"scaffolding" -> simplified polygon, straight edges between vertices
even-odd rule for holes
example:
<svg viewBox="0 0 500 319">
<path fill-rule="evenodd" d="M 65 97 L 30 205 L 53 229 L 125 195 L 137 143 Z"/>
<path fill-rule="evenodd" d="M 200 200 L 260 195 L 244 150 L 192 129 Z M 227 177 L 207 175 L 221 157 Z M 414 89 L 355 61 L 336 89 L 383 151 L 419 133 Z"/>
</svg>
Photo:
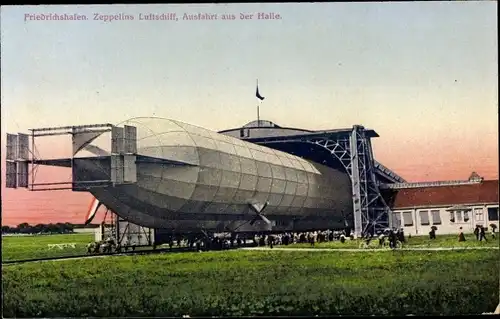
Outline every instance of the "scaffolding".
<svg viewBox="0 0 500 319">
<path fill-rule="evenodd" d="M 31 191 L 46 191 L 61 190 L 86 191 L 94 187 L 106 187 L 111 185 L 132 183 L 136 182 L 137 175 L 135 162 L 137 150 L 137 129 L 133 126 L 118 127 L 111 124 L 95 124 L 93 125 L 67 126 L 47 128 L 30 129 L 31 134 L 7 134 L 6 183 L 6 188 L 27 188 Z M 37 156 L 36 137 L 71 135 L 72 139 L 72 157 L 55 159 L 42 159 Z M 37 170 L 40 165 L 72 168 L 72 180 L 63 182 L 41 183 L 36 183 Z M 90 144 L 97 138 L 103 134 L 111 132 L 111 152 Z M 96 176 L 89 176 L 85 173 L 89 164 L 100 168 L 100 174 Z M 88 151 L 94 155 L 90 157 L 74 157 L 82 150 Z M 31 171 L 28 170 L 31 163 Z"/>
<path fill-rule="evenodd" d="M 30 129 L 31 134 L 7 134 L 7 150 L 6 163 L 7 167 L 6 184 L 7 188 L 27 188 L 31 191 L 76 190 L 88 190 L 89 187 L 104 186 L 108 185 L 112 181 L 108 179 L 87 181 L 74 179 L 66 182 L 36 183 L 36 177 L 38 169 L 40 165 L 54 166 L 72 168 L 74 177 L 74 170 L 78 163 L 81 159 L 74 157 L 77 153 L 89 145 L 91 142 L 104 133 L 112 131 L 113 125 L 109 124 L 97 124 L 93 125 L 69 126 L 46 128 Z M 72 155 L 70 158 L 52 159 L 41 159 L 37 154 L 37 146 L 36 142 L 37 138 L 51 136 L 60 136 L 63 135 L 72 135 Z M 31 163 L 31 170 L 28 168 Z"/>
<path fill-rule="evenodd" d="M 110 210 L 106 208 L 106 211 L 103 220 L 100 225 L 99 231 L 95 235 L 95 241 L 97 242 L 111 238 L 118 244 L 123 247 L 134 246 L 150 246 L 154 244 L 154 229 L 136 225 L 122 218 Z"/>
</svg>

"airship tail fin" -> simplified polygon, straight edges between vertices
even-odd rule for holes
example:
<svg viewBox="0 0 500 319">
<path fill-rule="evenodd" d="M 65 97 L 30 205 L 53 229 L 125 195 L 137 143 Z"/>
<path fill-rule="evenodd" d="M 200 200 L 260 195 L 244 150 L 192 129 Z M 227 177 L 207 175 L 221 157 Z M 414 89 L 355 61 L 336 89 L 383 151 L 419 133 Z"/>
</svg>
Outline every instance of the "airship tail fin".
<svg viewBox="0 0 500 319">
<path fill-rule="evenodd" d="M 85 225 L 89 224 L 93 219 L 95 216 L 97 212 L 97 211 L 102 204 L 95 198 L 93 198 L 88 209 L 85 219 Z"/>
</svg>

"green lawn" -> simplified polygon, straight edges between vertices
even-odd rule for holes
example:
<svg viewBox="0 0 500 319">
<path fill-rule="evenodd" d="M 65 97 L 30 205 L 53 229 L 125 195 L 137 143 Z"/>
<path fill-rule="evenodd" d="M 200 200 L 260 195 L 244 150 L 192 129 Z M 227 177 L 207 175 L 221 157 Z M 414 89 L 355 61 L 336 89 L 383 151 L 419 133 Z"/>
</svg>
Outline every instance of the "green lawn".
<svg viewBox="0 0 500 319">
<path fill-rule="evenodd" d="M 86 245 L 94 240 L 94 234 L 78 233 L 73 234 L 55 235 L 12 236 L 2 236 L 2 260 L 14 260 L 38 258 L 48 257 L 65 256 L 84 254 L 86 251 Z M 48 244 L 61 244 L 64 243 L 76 243 L 76 248 L 53 249 L 49 249 Z"/>
<path fill-rule="evenodd" d="M 236 251 L 130 256 L 44 262 L 3 266 L 2 274 L 4 293 L 4 313 L 5 317 L 127 316 L 234 315 L 303 315 L 312 314 L 403 315 L 407 314 L 426 315 L 445 315 L 474 314 L 493 311 L 498 303 L 499 264 L 497 251 L 484 250 L 431 252 L 411 251 L 392 251 L 356 253 L 328 251 L 319 253 L 303 251 Z"/>
<path fill-rule="evenodd" d="M 41 258 L 54 257 L 66 257 L 85 254 L 87 253 L 87 244 L 94 241 L 94 234 L 89 234 L 75 233 L 62 235 L 58 234 L 52 235 L 13 236 L 2 236 L 2 261 L 20 260 Z M 75 248 L 69 248 L 59 249 L 55 248 L 50 249 L 48 245 L 53 244 L 60 244 L 62 243 L 75 243 Z M 144 246 L 142 247 L 137 247 L 136 251 L 152 250 L 152 246 Z M 157 247 L 157 249 L 164 248 L 169 248 L 166 244 Z M 174 244 L 173 249 L 175 250 L 178 246 Z"/>
</svg>

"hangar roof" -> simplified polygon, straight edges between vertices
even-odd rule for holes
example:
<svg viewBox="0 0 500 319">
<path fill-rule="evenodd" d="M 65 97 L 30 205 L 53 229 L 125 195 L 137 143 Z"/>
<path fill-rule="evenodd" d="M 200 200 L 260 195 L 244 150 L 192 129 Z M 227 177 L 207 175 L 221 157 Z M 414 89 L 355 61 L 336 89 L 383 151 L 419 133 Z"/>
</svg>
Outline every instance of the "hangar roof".
<svg viewBox="0 0 500 319">
<path fill-rule="evenodd" d="M 343 134 L 352 132 L 353 128 L 349 128 L 325 130 L 310 130 L 298 128 L 286 127 L 282 127 L 271 121 L 263 120 L 249 122 L 242 127 L 223 130 L 217 133 L 228 133 L 232 131 L 239 131 L 244 128 L 254 131 L 262 130 L 264 135 L 265 136 L 259 136 L 255 138 L 252 132 L 252 140 L 258 140 L 270 137 L 274 140 L 287 139 L 306 136 L 313 137 L 317 137 L 328 134 Z M 379 135 L 372 129 L 364 129 L 368 137 L 379 137 Z M 271 132 L 275 130 L 277 134 Z M 284 133 L 288 131 L 291 133 Z M 356 125 L 362 127 L 364 126 Z"/>
<path fill-rule="evenodd" d="M 281 128 L 280 126 L 270 121 L 266 120 L 256 120 L 246 124 L 243 126 L 244 128 L 257 127 L 272 127 Z"/>
<path fill-rule="evenodd" d="M 460 185 L 434 186 L 407 188 L 392 190 L 384 190 L 388 203 L 393 209 L 397 209 L 430 206 L 447 206 L 473 204 L 478 204 L 499 203 L 499 180 L 485 180 L 479 183 Z"/>
</svg>

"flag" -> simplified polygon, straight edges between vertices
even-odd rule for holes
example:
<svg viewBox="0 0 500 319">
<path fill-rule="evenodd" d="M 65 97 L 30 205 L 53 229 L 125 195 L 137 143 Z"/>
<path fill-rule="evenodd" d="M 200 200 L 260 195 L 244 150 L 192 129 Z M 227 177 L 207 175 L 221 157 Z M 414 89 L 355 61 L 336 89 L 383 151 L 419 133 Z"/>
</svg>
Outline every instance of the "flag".
<svg viewBox="0 0 500 319">
<path fill-rule="evenodd" d="M 261 100 L 262 100 L 266 99 L 264 97 L 260 95 L 258 87 L 258 83 L 257 85 L 256 92 L 256 97 Z"/>
</svg>

